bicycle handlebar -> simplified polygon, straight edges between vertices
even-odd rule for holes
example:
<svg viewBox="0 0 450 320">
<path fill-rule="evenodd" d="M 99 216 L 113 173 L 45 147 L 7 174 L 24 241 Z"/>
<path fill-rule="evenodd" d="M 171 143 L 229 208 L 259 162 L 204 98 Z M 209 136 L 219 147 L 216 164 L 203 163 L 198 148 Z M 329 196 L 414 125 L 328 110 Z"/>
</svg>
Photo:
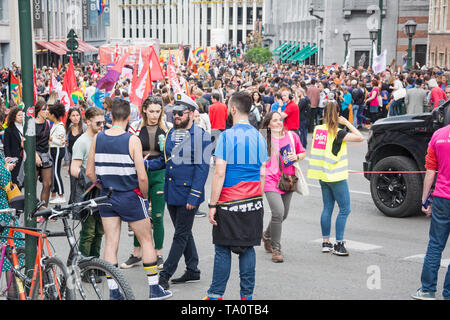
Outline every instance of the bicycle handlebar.
<svg viewBox="0 0 450 320">
<path fill-rule="evenodd" d="M 54 208 L 48 208 L 34 212 L 33 217 L 42 217 L 47 218 L 51 216 L 60 216 L 66 213 L 72 212 L 75 208 L 90 207 L 96 207 L 100 206 L 96 203 L 106 201 L 110 199 L 113 192 L 113 188 L 110 188 L 106 196 L 99 197 L 85 201 L 71 204 L 64 206 L 57 206 Z"/>
</svg>

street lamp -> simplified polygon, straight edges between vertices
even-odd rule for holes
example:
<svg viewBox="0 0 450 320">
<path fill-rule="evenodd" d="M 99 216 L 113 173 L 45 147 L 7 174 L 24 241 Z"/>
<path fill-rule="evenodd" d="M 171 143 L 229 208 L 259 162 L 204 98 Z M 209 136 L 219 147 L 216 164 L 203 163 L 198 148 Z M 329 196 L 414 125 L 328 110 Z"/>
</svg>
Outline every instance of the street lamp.
<svg viewBox="0 0 450 320">
<path fill-rule="evenodd" d="M 345 60 L 347 59 L 348 51 L 348 44 L 350 40 L 351 34 L 347 31 L 346 30 L 343 34 L 343 36 L 345 43 Z"/>
<path fill-rule="evenodd" d="M 412 39 L 416 32 L 417 24 L 414 20 L 409 20 L 405 25 L 405 32 L 409 39 L 408 50 L 407 62 L 407 66 L 408 70 L 411 70 L 412 68 Z"/>
<path fill-rule="evenodd" d="M 374 48 L 374 44 L 378 37 L 378 31 L 377 29 L 373 29 L 369 31 L 370 36 L 370 40 L 372 41 L 371 55 L 370 66 L 374 65 L 373 64 L 373 57 L 375 53 L 373 49 Z"/>
</svg>

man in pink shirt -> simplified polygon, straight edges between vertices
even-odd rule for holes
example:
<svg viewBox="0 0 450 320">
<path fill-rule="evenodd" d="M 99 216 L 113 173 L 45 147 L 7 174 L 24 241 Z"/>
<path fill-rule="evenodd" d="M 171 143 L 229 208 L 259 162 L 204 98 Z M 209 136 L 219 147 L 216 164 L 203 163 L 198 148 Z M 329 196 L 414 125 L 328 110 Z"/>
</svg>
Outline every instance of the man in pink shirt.
<svg viewBox="0 0 450 320">
<path fill-rule="evenodd" d="M 426 175 L 424 180 L 422 200 L 422 210 L 427 216 L 431 216 L 428 247 L 424 261 L 421 278 L 422 286 L 411 297 L 415 299 L 426 300 L 434 300 L 435 296 L 438 272 L 440 268 L 442 253 L 444 250 L 449 236 L 450 228 L 450 129 L 450 125 L 436 131 L 433 135 L 429 144 L 426 160 Z M 448 301 L 450 298 L 450 268 L 448 268 L 444 283 L 443 297 Z M 430 197 L 430 191 L 436 176 L 436 171 L 438 172 L 434 191 Z M 428 200 L 432 196 L 432 208 Z"/>
<path fill-rule="evenodd" d="M 318 116 L 318 108 L 320 100 L 320 90 L 316 85 L 316 80 L 312 78 L 310 85 L 307 90 L 306 94 L 310 101 L 311 105 L 311 112 L 309 113 L 308 130 L 311 134 L 313 132 L 314 128 L 315 125 L 319 124 L 317 114 Z"/>
</svg>

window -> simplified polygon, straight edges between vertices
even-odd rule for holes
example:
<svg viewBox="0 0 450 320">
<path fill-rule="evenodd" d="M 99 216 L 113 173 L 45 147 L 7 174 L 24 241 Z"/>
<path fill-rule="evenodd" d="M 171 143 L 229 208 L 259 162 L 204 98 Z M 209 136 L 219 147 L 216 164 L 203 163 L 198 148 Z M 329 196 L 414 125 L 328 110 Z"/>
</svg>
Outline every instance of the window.
<svg viewBox="0 0 450 320">
<path fill-rule="evenodd" d="M 440 54 L 439 52 L 439 57 L 438 66 L 440 67 L 444 67 L 445 63 L 445 54 L 441 52 Z"/>
<path fill-rule="evenodd" d="M 0 68 L 7 67 L 9 66 L 9 58 L 10 60 L 9 54 L 10 56 L 9 49 L 9 43 L 0 43 Z"/>
<path fill-rule="evenodd" d="M 446 29 L 446 24 L 448 13 L 448 0 L 440 0 L 442 1 L 442 5 L 440 11 L 440 31 L 445 31 Z"/>
<path fill-rule="evenodd" d="M 441 0 L 431 0 L 434 2 L 432 2 L 431 21 L 431 31 L 437 31 L 438 23 L 439 1 Z"/>
<path fill-rule="evenodd" d="M 0 0 L 0 22 L 1 24 L 5 24 L 9 23 L 8 5 L 8 0 Z"/>
</svg>

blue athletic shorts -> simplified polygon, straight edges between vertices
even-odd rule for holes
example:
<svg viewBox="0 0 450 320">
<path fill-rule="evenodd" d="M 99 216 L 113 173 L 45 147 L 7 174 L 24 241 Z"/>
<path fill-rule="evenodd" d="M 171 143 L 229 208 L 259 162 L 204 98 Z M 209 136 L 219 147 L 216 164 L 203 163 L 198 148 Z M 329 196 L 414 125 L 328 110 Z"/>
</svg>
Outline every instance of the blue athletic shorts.
<svg viewBox="0 0 450 320">
<path fill-rule="evenodd" d="M 109 203 L 113 206 L 100 206 L 99 210 L 101 217 L 105 218 L 112 217 L 120 217 L 123 221 L 128 222 L 132 222 L 141 220 L 149 217 L 148 211 L 149 207 L 148 199 L 144 199 L 138 195 L 133 191 L 128 191 L 122 192 L 118 191 L 114 191 L 109 201 L 104 202 Z M 100 195 L 103 196 L 107 194 L 107 192 L 102 190 Z"/>
</svg>

